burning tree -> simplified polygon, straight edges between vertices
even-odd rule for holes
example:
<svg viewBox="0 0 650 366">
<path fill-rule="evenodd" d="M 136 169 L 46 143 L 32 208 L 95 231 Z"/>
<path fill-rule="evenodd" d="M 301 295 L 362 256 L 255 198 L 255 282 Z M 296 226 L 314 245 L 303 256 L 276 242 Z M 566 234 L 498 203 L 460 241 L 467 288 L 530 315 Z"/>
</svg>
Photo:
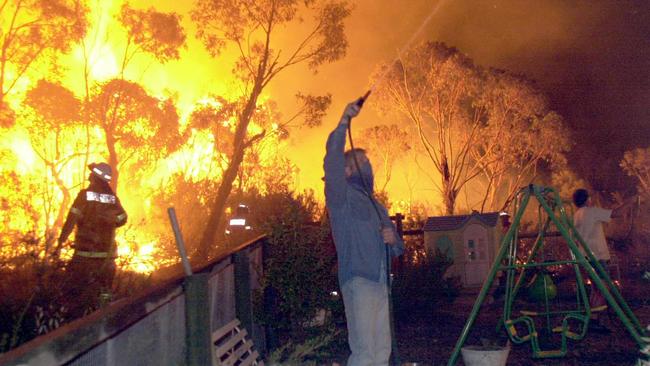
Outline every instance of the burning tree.
<svg viewBox="0 0 650 366">
<path fill-rule="evenodd" d="M 59 205 L 54 206 L 59 200 L 44 199 L 46 208 L 45 210 L 46 256 L 50 245 L 58 233 L 53 231 L 61 227 L 70 204 L 72 195 L 69 188 L 69 182 L 66 182 L 63 172 L 74 159 L 80 155 L 79 151 L 84 151 L 83 140 L 75 140 L 75 127 L 81 126 L 80 119 L 81 103 L 71 91 L 59 84 L 40 79 L 35 87 L 29 90 L 26 95 L 25 104 L 31 108 L 32 113 L 28 112 L 26 128 L 29 132 L 31 145 L 36 154 L 44 164 L 49 174 L 47 179 L 51 178 L 62 197 Z M 57 196 L 52 191 L 46 190 L 51 197 Z M 49 218 L 50 212 L 54 213 L 54 221 Z M 61 248 L 56 248 L 55 252 L 57 257 Z"/>
<path fill-rule="evenodd" d="M 186 37 L 180 23 L 181 17 L 175 13 L 163 13 L 151 8 L 147 10 L 135 9 L 124 3 L 118 16 L 118 20 L 127 31 L 127 36 L 118 77 L 101 85 L 89 99 L 89 123 L 97 123 L 103 130 L 109 157 L 108 162 L 113 170 L 112 184 L 115 189 L 118 183 L 120 158 L 118 154 L 118 144 L 124 151 L 123 159 L 127 160 L 135 157 L 137 161 L 130 162 L 136 171 L 148 163 L 178 148 L 181 142 L 178 135 L 179 119 L 174 102 L 170 99 L 157 98 L 149 95 L 140 84 L 125 80 L 124 73 L 130 61 L 138 54 L 148 54 L 161 63 L 180 58 L 179 50 L 185 46 Z M 145 152 L 142 147 L 148 147 Z"/>
<path fill-rule="evenodd" d="M 41 60 L 69 50 L 71 46 L 81 40 L 85 34 L 88 25 L 86 16 L 88 11 L 84 1 L 74 0 L 5 0 L 0 6 L 0 126 L 9 126 L 13 123 L 12 114 L 5 98 L 16 86 L 19 80 L 24 76 Z"/>
<path fill-rule="evenodd" d="M 158 62 L 165 63 L 171 60 L 177 60 L 180 56 L 179 50 L 185 46 L 186 36 L 180 23 L 181 19 L 180 15 L 173 12 L 169 13 L 159 12 L 152 7 L 146 10 L 133 9 L 127 2 L 122 7 L 118 19 L 128 33 L 120 70 L 122 79 L 124 76 L 124 71 L 129 62 L 139 53 L 146 53 L 152 55 Z"/>
<path fill-rule="evenodd" d="M 16 131 L 5 129 L 5 134 L 27 132 L 31 148 L 29 152 L 43 164 L 45 171 L 41 172 L 40 167 L 32 166 L 28 174 L 19 174 L 13 177 L 31 185 L 33 180 L 37 187 L 33 190 L 32 199 L 38 213 L 34 220 L 34 233 L 39 243 L 45 241 L 45 250 L 39 249 L 38 254 L 47 259 L 54 239 L 71 202 L 71 189 L 83 183 L 87 174 L 86 166 L 91 158 L 107 157 L 117 178 L 120 169 L 127 165 L 133 173 L 128 175 L 134 181 L 153 169 L 161 157 L 180 146 L 182 137 L 179 133 L 179 119 L 173 99 L 152 96 L 143 86 L 125 79 L 125 69 L 136 56 L 145 54 L 162 63 L 181 57 L 179 51 L 185 45 L 185 35 L 180 25 L 180 16 L 174 13 L 162 13 L 153 9 L 137 10 L 124 3 L 116 20 L 126 29 L 125 45 L 120 68 L 112 80 L 100 84 L 90 78 L 89 61 L 85 40 L 87 11 L 85 2 L 60 0 L 52 1 L 2 1 L 2 28 L 4 38 L 2 60 L 5 87 L 2 96 L 6 97 L 9 90 L 17 85 L 18 79 L 31 68 L 35 74 L 50 70 L 46 80 L 42 80 L 28 89 L 23 102 L 24 106 L 16 116 Z M 46 55 L 62 54 L 78 41 L 83 52 L 85 92 L 81 98 L 64 86 L 66 75 L 62 66 L 63 59 L 42 57 Z M 61 248 L 54 250 L 57 259 Z M 96 38 L 109 38 L 96 33 Z M 72 66 L 72 70 L 82 69 Z M 19 68 L 22 74 L 15 73 Z"/>
<path fill-rule="evenodd" d="M 620 165 L 627 174 L 638 179 L 637 188 L 637 192 L 639 195 L 636 208 L 632 210 L 630 220 L 628 232 L 625 234 L 626 238 L 630 238 L 634 229 L 641 235 L 639 243 L 647 243 L 650 238 L 650 209 L 648 203 L 650 199 L 650 147 L 645 148 L 637 148 L 632 150 L 626 151 Z M 633 227 L 636 219 L 638 228 Z M 622 195 L 618 201 L 623 202 Z"/>
<path fill-rule="evenodd" d="M 96 122 L 103 132 L 109 157 L 108 162 L 113 168 L 113 178 L 111 182 L 115 190 L 118 183 L 119 174 L 118 165 L 129 161 L 134 171 L 144 168 L 157 159 L 180 146 L 182 137 L 179 133 L 179 118 L 174 103 L 169 99 L 161 99 L 151 96 L 138 84 L 119 79 L 113 79 L 99 87 L 97 92 L 89 102 L 89 108 L 91 120 Z"/>
<path fill-rule="evenodd" d="M 636 177 L 638 180 L 638 192 L 646 198 L 650 198 L 650 147 L 646 148 L 639 148 L 632 150 L 626 151 L 620 165 L 626 173 L 630 176 Z"/>
<path fill-rule="evenodd" d="M 212 56 L 217 58 L 226 46 L 233 46 L 240 55 L 233 71 L 242 83 L 242 90 L 232 140 L 233 150 L 221 179 L 199 247 L 199 255 L 207 255 L 215 243 L 225 206 L 245 155 L 250 148 L 267 134 L 266 130 L 250 133 L 249 126 L 257 108 L 258 100 L 263 91 L 276 76 L 293 65 L 305 63 L 314 71 L 322 64 L 335 61 L 344 56 L 347 44 L 344 32 L 343 20 L 349 15 L 350 11 L 347 1 L 317 0 L 313 1 L 243 0 L 199 0 L 192 14 L 192 18 L 198 25 L 197 35 Z M 314 19 L 309 30 L 292 46 L 279 48 L 275 37 L 282 27 L 303 22 L 300 14 L 313 13 Z M 315 123 L 325 107 L 329 104 L 329 98 L 303 96 L 301 100 L 310 114 L 305 121 Z"/>
</svg>

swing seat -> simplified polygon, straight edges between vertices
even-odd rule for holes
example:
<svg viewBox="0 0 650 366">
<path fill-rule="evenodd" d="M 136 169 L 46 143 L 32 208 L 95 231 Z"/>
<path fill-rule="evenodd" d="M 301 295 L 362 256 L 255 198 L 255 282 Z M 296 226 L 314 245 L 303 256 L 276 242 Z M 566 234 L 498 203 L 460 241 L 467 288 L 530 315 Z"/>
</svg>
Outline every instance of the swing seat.
<svg viewBox="0 0 650 366">
<path fill-rule="evenodd" d="M 582 340 L 586 333 L 588 328 L 589 318 L 586 316 L 571 314 L 565 316 L 562 322 L 562 325 L 554 328 L 551 330 L 555 333 L 562 333 L 566 338 L 574 340 Z M 568 321 L 571 319 L 574 319 L 580 322 L 581 326 L 579 326 L 579 332 L 575 332 L 570 329 Z"/>
<path fill-rule="evenodd" d="M 529 341 L 532 338 L 537 338 L 537 332 L 535 331 L 533 319 L 527 316 L 523 316 L 513 320 L 509 319 L 504 322 L 506 330 L 511 339 L 514 343 L 519 344 Z M 515 326 L 515 325 L 519 323 L 523 323 L 528 330 L 528 334 L 521 336 L 519 335 Z"/>
<path fill-rule="evenodd" d="M 568 351 L 560 349 L 558 350 L 541 350 L 533 353 L 533 357 L 536 358 L 560 358 L 565 356 L 567 352 Z"/>
<path fill-rule="evenodd" d="M 538 339 L 538 334 L 535 328 L 533 319 L 528 316 L 522 316 L 513 320 L 509 319 L 505 321 L 506 329 L 510 339 L 517 345 L 530 340 L 533 351 L 533 358 L 558 358 L 566 356 L 567 351 L 565 338 L 566 334 L 562 332 L 562 348 L 553 350 L 541 350 Z M 529 331 L 528 335 L 521 336 L 519 335 L 515 326 L 517 323 L 523 323 Z"/>
</svg>

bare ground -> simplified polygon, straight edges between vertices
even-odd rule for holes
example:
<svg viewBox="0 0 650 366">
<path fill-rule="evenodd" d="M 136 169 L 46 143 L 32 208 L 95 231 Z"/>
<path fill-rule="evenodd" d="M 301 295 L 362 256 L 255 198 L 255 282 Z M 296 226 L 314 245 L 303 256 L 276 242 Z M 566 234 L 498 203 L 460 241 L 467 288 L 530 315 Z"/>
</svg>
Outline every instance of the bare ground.
<svg viewBox="0 0 650 366">
<path fill-rule="evenodd" d="M 451 304 L 447 304 L 431 311 L 396 320 L 396 334 L 399 355 L 402 362 L 417 362 L 422 365 L 446 365 L 473 306 L 478 291 L 465 291 Z M 634 365 L 638 356 L 638 347 L 614 313 L 610 311 L 601 317 L 603 322 L 612 332 L 608 334 L 589 331 L 582 341 L 568 341 L 568 352 L 565 357 L 557 359 L 533 359 L 530 344 L 513 345 L 506 365 L 518 366 L 523 365 L 565 366 L 586 365 Z M 624 281 L 623 295 L 642 324 L 650 324 L 650 284 L 637 279 L 629 279 Z M 482 337 L 494 338 L 497 320 L 503 312 L 502 301 L 483 305 L 476 321 L 472 327 L 465 345 L 479 344 Z M 348 354 L 346 348 L 342 346 L 327 364 L 338 363 L 344 365 Z M 459 355 L 457 365 L 463 365 L 462 359 Z M 552 341 L 558 341 L 559 335 L 555 334 Z"/>
</svg>

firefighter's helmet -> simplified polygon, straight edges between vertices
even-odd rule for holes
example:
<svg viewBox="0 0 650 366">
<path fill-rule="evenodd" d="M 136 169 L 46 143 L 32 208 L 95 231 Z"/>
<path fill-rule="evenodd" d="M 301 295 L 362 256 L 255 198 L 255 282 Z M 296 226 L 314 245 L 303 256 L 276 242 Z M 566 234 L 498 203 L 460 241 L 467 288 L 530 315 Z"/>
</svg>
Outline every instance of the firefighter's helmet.
<svg viewBox="0 0 650 366">
<path fill-rule="evenodd" d="M 111 166 L 106 163 L 102 162 L 100 163 L 92 163 L 88 165 L 88 167 L 94 175 L 95 175 L 99 178 L 107 183 L 111 181 L 112 177 L 112 173 Z"/>
</svg>

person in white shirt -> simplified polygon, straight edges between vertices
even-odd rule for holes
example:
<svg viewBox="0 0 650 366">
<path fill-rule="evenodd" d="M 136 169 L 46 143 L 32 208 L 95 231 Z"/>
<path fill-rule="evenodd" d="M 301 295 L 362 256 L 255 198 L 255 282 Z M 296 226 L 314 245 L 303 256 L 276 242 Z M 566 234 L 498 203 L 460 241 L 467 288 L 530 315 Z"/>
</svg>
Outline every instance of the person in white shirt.
<svg viewBox="0 0 650 366">
<path fill-rule="evenodd" d="M 573 223 L 577 231 L 602 266 L 606 268 L 611 258 L 604 231 L 603 224 L 610 222 L 611 218 L 621 217 L 625 209 L 634 202 L 634 197 L 625 201 L 622 205 L 614 209 L 607 209 L 594 206 L 587 190 L 585 189 L 578 189 L 573 194 L 573 201 L 577 209 L 573 216 Z M 605 298 L 593 283 L 592 284 L 590 299 L 590 307 L 594 310 L 604 310 L 607 306 Z M 592 321 L 595 321 L 595 327 L 599 330 L 607 330 L 603 326 L 598 323 L 598 318 L 597 313 L 592 313 Z"/>
</svg>

